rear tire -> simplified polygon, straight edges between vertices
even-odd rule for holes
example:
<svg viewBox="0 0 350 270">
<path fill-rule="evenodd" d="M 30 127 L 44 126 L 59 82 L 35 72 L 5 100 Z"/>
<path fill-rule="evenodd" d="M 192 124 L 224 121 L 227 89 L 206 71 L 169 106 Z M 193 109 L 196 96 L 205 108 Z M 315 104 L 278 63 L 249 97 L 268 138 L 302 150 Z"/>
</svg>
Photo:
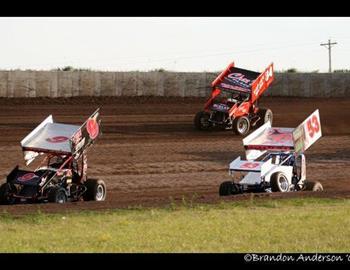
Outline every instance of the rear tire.
<svg viewBox="0 0 350 270">
<path fill-rule="evenodd" d="M 287 178 L 284 174 L 280 172 L 281 173 L 276 173 L 271 176 L 270 183 L 271 191 L 274 192 L 288 192 L 289 190 L 289 183 Z"/>
<path fill-rule="evenodd" d="M 222 183 L 221 184 L 219 190 L 219 195 L 222 196 L 226 196 L 231 195 L 238 194 L 242 193 L 242 191 L 239 185 L 240 184 L 235 183 L 232 181 L 226 181 Z"/>
<path fill-rule="evenodd" d="M 323 191 L 323 187 L 321 183 L 317 181 L 304 181 L 304 188 L 303 190 L 307 191 L 311 191 L 318 192 Z"/>
<path fill-rule="evenodd" d="M 232 195 L 233 193 L 233 188 L 234 190 L 233 183 L 232 181 L 226 181 L 222 183 L 221 182 L 219 189 L 219 195 L 221 196 L 225 196 Z"/>
<path fill-rule="evenodd" d="M 106 197 L 106 186 L 103 180 L 97 179 L 89 179 L 83 184 L 85 185 L 87 189 L 85 193 L 83 195 L 83 199 L 86 201 L 104 201 Z"/>
<path fill-rule="evenodd" d="M 249 117 L 243 116 L 236 119 L 233 122 L 233 132 L 237 135 L 245 136 L 249 131 L 250 129 L 250 122 L 248 118 Z"/>
<path fill-rule="evenodd" d="M 52 187 L 54 188 L 50 188 L 50 189 L 48 192 L 48 201 L 54 203 L 66 203 L 67 201 L 67 197 L 65 189 L 61 187 Z"/>
<path fill-rule="evenodd" d="M 17 189 L 16 189 L 15 185 L 8 183 L 3 183 L 0 187 L 0 204 L 12 204 L 14 203 L 16 199 L 12 197 L 12 194 L 16 194 L 17 193 Z"/>
<path fill-rule="evenodd" d="M 258 112 L 258 115 L 260 119 L 258 123 L 257 127 L 259 127 L 263 125 L 269 121 L 271 121 L 270 122 L 272 126 L 273 120 L 273 114 L 271 110 L 270 109 L 260 108 Z"/>
<path fill-rule="evenodd" d="M 209 120 L 210 116 L 209 113 L 208 113 L 204 111 L 199 111 L 195 116 L 194 121 L 194 125 L 197 130 L 208 130 L 210 128 L 210 124 L 208 120 Z"/>
</svg>

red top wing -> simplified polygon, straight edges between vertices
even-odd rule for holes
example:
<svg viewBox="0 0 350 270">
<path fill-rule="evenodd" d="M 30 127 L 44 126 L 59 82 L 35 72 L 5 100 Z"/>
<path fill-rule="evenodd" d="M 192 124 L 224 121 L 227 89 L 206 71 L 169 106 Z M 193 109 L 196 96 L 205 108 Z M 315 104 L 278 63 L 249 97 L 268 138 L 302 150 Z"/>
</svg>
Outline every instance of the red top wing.
<svg viewBox="0 0 350 270">
<path fill-rule="evenodd" d="M 212 82 L 211 86 L 214 87 L 230 72 L 230 69 L 234 67 L 234 62 L 230 63 L 226 69 L 220 73 L 220 75 Z"/>
<path fill-rule="evenodd" d="M 274 79 L 274 68 L 272 63 L 260 74 L 256 72 L 235 67 L 233 61 L 212 83 L 213 90 L 218 88 L 223 89 L 230 90 L 243 91 L 241 92 L 251 93 L 251 103 L 254 103 L 268 88 Z"/>
</svg>

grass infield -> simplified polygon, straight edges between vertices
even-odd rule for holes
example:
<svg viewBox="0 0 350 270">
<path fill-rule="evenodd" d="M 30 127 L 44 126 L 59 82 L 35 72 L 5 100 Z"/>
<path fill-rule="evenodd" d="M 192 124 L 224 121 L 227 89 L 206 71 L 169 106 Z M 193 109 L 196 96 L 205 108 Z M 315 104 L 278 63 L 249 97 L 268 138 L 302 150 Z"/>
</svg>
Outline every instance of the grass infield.
<svg viewBox="0 0 350 270">
<path fill-rule="evenodd" d="M 308 198 L 301 199 L 263 200 L 254 200 L 239 202 L 224 202 L 214 205 L 194 204 L 184 201 L 179 205 L 172 204 L 164 208 L 139 208 L 112 210 L 101 212 L 89 211 L 76 213 L 45 214 L 39 213 L 18 217 L 4 213 L 0 214 L 0 252 L 135 252 L 260 252 L 348 252 L 350 248 L 350 200 L 342 199 Z"/>
</svg>

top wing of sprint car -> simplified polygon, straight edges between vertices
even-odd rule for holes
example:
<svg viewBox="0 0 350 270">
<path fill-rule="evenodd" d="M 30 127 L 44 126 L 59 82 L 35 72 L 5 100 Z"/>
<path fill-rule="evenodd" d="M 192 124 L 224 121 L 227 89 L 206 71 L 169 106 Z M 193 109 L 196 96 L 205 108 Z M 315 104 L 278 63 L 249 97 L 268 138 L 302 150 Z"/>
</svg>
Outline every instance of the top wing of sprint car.
<svg viewBox="0 0 350 270">
<path fill-rule="evenodd" d="M 212 100 L 222 92 L 220 91 L 237 91 L 249 94 L 250 102 L 253 103 L 266 91 L 274 79 L 274 73 L 273 62 L 261 73 L 256 72 L 236 67 L 235 66 L 233 61 L 211 84 L 213 90 L 210 99 L 207 101 L 206 108 L 210 105 Z"/>
<path fill-rule="evenodd" d="M 100 129 L 100 115 L 98 108 L 86 121 L 82 126 L 58 123 L 54 122 L 52 115 L 49 116 L 42 122 L 21 141 L 22 149 L 27 166 L 39 155 L 47 153 L 53 154 L 73 156 L 74 158 L 78 158 L 84 150 L 88 148 L 97 138 L 101 134 Z"/>
<path fill-rule="evenodd" d="M 320 117 L 318 108 L 296 128 L 272 127 L 269 121 L 248 136 L 243 139 L 243 144 L 246 151 L 246 156 L 247 160 L 255 160 L 268 151 L 269 152 L 294 152 L 299 154 L 304 152 L 322 136 Z"/>
</svg>

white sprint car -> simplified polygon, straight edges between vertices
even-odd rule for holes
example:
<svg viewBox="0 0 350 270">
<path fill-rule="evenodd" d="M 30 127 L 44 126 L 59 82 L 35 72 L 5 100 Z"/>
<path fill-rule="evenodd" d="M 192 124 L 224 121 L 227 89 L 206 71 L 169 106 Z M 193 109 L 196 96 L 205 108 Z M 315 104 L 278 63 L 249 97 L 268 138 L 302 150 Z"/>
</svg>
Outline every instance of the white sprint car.
<svg viewBox="0 0 350 270">
<path fill-rule="evenodd" d="M 306 167 L 304 151 L 307 149 L 322 136 L 319 110 L 316 110 L 301 124 L 296 128 L 279 128 L 271 127 L 271 123 L 268 122 L 243 139 L 243 144 L 246 151 L 246 160 L 242 160 L 240 156 L 230 163 L 229 168 L 229 173 L 233 179 L 222 183 L 219 189 L 220 196 L 224 196 L 247 192 L 283 192 L 305 190 L 320 191 L 324 190 L 320 182 L 314 182 L 306 180 Z"/>
</svg>

